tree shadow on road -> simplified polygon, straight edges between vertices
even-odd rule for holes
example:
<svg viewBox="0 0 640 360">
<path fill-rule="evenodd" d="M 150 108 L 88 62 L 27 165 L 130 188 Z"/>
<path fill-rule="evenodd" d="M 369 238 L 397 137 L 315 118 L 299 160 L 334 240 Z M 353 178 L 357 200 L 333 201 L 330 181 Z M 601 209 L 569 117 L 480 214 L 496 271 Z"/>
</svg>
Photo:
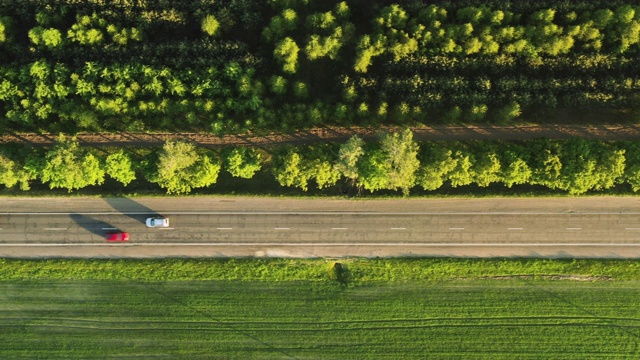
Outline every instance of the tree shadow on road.
<svg viewBox="0 0 640 360">
<path fill-rule="evenodd" d="M 109 223 L 103 221 L 97 220 L 93 217 L 75 213 L 71 213 L 70 217 L 77 225 L 86 230 L 92 233 L 101 237 L 105 237 L 109 233 L 121 231 Z"/>
<path fill-rule="evenodd" d="M 144 224 L 148 217 L 155 217 L 161 215 L 146 206 L 139 203 L 129 198 L 123 197 L 118 198 L 104 198 L 105 202 L 106 202 L 114 209 L 122 214 L 127 216 L 143 224 Z"/>
</svg>

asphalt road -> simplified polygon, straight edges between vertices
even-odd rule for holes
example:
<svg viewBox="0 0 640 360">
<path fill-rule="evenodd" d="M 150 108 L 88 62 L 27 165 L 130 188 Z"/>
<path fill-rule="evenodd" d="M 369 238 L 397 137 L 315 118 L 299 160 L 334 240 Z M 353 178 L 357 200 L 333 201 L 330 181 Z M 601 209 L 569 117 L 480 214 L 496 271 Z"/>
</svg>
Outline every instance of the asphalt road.
<svg viewBox="0 0 640 360">
<path fill-rule="evenodd" d="M 477 199 L 328 200 L 305 200 L 250 198 L 145 198 L 123 199 L 73 198 L 6 198 L 0 200 L 0 257 L 44 257 L 59 256 L 84 257 L 234 256 L 342 257 L 347 256 L 463 256 L 614 257 L 631 258 L 640 257 L 640 200 L 633 198 L 597 198 Z M 131 240 L 126 244 L 105 244 L 104 235 L 112 231 L 130 232 Z M 170 228 L 147 228 L 144 223 L 146 218 L 155 215 L 170 217 Z"/>
</svg>

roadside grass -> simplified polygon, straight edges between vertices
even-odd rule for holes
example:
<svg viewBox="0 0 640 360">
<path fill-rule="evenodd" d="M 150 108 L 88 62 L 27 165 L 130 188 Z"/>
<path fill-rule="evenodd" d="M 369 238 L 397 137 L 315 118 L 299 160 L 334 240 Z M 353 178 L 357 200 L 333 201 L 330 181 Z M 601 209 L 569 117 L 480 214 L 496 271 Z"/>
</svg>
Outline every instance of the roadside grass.
<svg viewBox="0 0 640 360">
<path fill-rule="evenodd" d="M 95 280 L 168 281 L 260 281 L 275 282 L 298 281 L 331 283 L 331 268 L 335 261 L 323 259 L 259 259 L 251 258 L 185 259 L 159 259 L 0 259 L 0 281 Z M 403 258 L 363 259 L 355 258 L 338 260 L 349 273 L 348 285 L 355 286 L 379 282 L 431 282 L 438 281 L 521 278 L 532 279 L 559 279 L 568 278 L 592 280 L 640 281 L 640 260 L 594 259 L 520 259 L 509 258 L 477 259 L 445 258 Z"/>
</svg>

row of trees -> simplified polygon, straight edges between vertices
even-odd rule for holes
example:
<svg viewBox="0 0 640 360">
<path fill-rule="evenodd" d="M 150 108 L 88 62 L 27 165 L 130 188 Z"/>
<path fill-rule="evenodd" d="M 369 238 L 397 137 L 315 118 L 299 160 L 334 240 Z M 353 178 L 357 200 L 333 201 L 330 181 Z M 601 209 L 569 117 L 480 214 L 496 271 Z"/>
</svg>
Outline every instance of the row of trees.
<svg viewBox="0 0 640 360">
<path fill-rule="evenodd" d="M 189 193 L 192 189 L 206 187 L 216 183 L 219 174 L 223 165 L 232 176 L 243 178 L 251 178 L 262 166 L 260 153 L 248 148 L 230 148 L 218 153 L 214 153 L 185 142 L 167 142 L 159 151 L 126 151 L 122 149 L 104 149 L 99 152 L 94 149 L 80 146 L 77 141 L 60 135 L 55 146 L 47 150 L 10 146 L 0 150 L 0 183 L 8 188 L 16 186 L 25 191 L 30 189 L 30 183 L 36 180 L 48 185 L 51 189 L 62 188 L 71 191 L 89 186 L 103 184 L 107 176 L 125 186 L 140 177 L 166 190 L 168 194 L 180 194 Z"/>
<path fill-rule="evenodd" d="M 360 37 L 357 41 L 357 52 L 354 69 L 359 72 L 367 72 L 373 58 L 388 53 L 397 61 L 412 55 L 425 56 L 452 54 L 459 56 L 512 54 L 525 57 L 556 56 L 571 53 L 611 52 L 621 54 L 627 52 L 636 53 L 640 35 L 640 7 L 629 5 L 620 6 L 612 10 L 607 8 L 593 11 L 559 13 L 555 8 L 541 9 L 528 14 L 515 13 L 504 9 L 497 9 L 486 6 L 460 8 L 453 12 L 433 4 L 413 7 L 406 9 L 396 4 L 382 7 L 373 22 L 373 31 Z"/>
<path fill-rule="evenodd" d="M 482 188 L 498 182 L 507 187 L 524 184 L 539 185 L 573 194 L 609 189 L 618 184 L 627 184 L 635 191 L 640 191 L 640 145 L 628 142 L 612 143 L 577 138 L 565 141 L 546 140 L 542 139 L 517 142 L 484 141 L 443 143 L 437 142 L 417 143 L 409 129 L 398 133 L 383 134 L 378 142 L 365 142 L 356 135 L 341 145 L 331 144 L 303 147 L 285 146 L 266 153 L 250 148 L 231 148 L 215 151 L 197 147 L 190 143 L 168 141 L 161 149 L 151 150 L 95 149 L 79 146 L 76 140 L 61 137 L 52 149 L 36 149 L 12 145 L 0 149 L 0 184 L 7 188 L 16 186 L 27 191 L 34 180 L 53 188 L 62 188 L 70 191 L 104 183 L 106 176 L 126 186 L 139 178 L 154 184 L 170 194 L 186 194 L 194 189 L 214 186 L 223 168 L 234 177 L 251 179 L 259 172 L 270 173 L 281 186 L 298 188 L 306 192 L 310 187 L 322 189 L 334 186 L 339 183 L 372 192 L 383 190 L 401 191 L 405 196 L 416 186 L 429 191 L 445 186 L 456 187 L 474 184 Z"/>
</svg>

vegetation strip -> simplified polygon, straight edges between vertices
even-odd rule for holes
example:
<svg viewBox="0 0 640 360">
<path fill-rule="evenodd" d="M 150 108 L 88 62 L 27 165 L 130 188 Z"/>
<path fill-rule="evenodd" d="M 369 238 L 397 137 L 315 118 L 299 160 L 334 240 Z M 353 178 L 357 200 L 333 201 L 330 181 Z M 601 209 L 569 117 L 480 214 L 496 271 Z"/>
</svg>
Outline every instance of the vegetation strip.
<svg viewBox="0 0 640 360">
<path fill-rule="evenodd" d="M 267 183 L 274 189 L 281 187 L 297 188 L 305 192 L 314 187 L 319 190 L 341 188 L 344 193 L 365 190 L 371 192 L 387 190 L 400 192 L 405 196 L 418 187 L 426 191 L 434 191 L 446 186 L 452 188 L 474 185 L 481 188 L 497 183 L 506 189 L 516 185 L 540 186 L 574 195 L 610 189 L 617 185 L 623 185 L 633 192 L 640 190 L 640 146 L 634 142 L 607 142 L 574 138 L 567 140 L 542 139 L 518 141 L 416 142 L 410 129 L 401 132 L 381 134 L 379 142 L 366 142 L 356 136 L 341 144 L 326 144 L 296 147 L 286 146 L 268 149 L 237 147 L 214 150 L 198 147 L 191 143 L 169 141 L 160 149 L 138 148 L 97 148 L 80 146 L 76 140 L 60 136 L 56 145 L 50 149 L 33 148 L 26 145 L 10 144 L 0 147 L 0 184 L 7 188 L 16 187 L 28 191 L 33 183 L 46 184 L 50 189 L 61 188 L 70 191 L 103 184 L 108 177 L 119 193 L 129 184 L 158 190 L 165 189 L 168 194 L 185 194 L 197 189 L 214 187 L 223 169 L 237 186 Z"/>
<path fill-rule="evenodd" d="M 0 259 L 0 280 L 46 280 L 67 279 L 102 280 L 171 281 L 203 280 L 274 281 L 304 281 L 325 282 L 336 276 L 333 261 L 318 259 L 203 259 L 114 260 L 52 259 L 34 260 Z M 604 277 L 614 280 L 640 280 L 640 260 L 601 260 L 587 259 L 565 260 L 515 259 L 445 259 L 379 259 L 375 260 L 359 259 L 340 260 L 342 265 L 348 273 L 347 279 L 349 284 L 364 284 L 370 282 L 438 281 L 494 277 L 523 276 L 540 277 L 569 275 L 573 276 Z"/>
</svg>

